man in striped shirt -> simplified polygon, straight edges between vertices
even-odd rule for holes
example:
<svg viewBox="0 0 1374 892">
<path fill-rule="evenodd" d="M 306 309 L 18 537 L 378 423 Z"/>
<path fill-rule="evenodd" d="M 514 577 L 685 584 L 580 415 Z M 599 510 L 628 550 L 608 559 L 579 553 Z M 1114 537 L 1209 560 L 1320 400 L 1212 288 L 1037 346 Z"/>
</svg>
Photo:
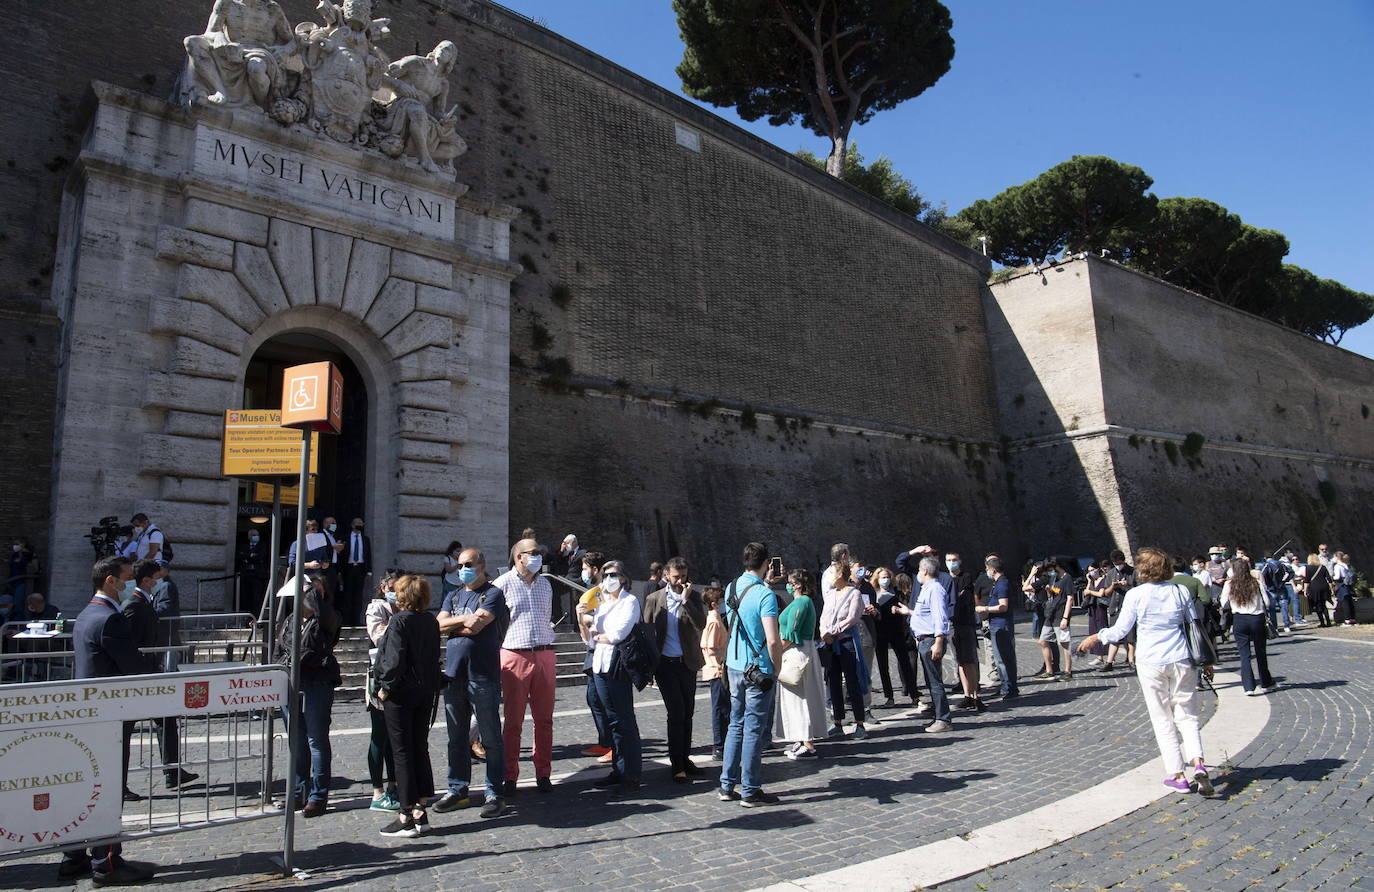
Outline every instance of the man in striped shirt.
<svg viewBox="0 0 1374 892">
<path fill-rule="evenodd" d="M 524 718 L 528 706 L 534 725 L 533 761 L 538 789 L 543 793 L 551 790 L 553 715 L 556 678 L 551 585 L 539 575 L 543 565 L 544 547 L 531 537 L 517 542 L 511 550 L 512 569 L 493 581 L 504 594 L 511 619 L 501 649 L 501 684 L 504 707 L 503 739 L 505 762 L 504 795 L 508 797 L 515 795 Z"/>
</svg>

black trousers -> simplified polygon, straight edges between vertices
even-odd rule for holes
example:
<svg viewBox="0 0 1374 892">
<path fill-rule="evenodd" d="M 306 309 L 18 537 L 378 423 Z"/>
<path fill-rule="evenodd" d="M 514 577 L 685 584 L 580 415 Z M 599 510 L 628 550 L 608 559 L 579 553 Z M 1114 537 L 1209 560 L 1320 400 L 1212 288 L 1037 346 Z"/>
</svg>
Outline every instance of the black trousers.
<svg viewBox="0 0 1374 892">
<path fill-rule="evenodd" d="M 905 627 L 899 626 L 895 628 L 882 622 L 878 622 L 875 638 L 876 657 L 884 695 L 888 699 L 893 699 L 893 693 L 888 662 L 889 649 L 895 656 L 903 692 L 907 697 L 915 698 L 919 695 Z"/>
<path fill-rule="evenodd" d="M 434 792 L 435 788 L 428 746 L 428 738 L 430 707 L 428 703 L 421 707 L 412 707 L 384 702 L 384 716 L 393 754 L 398 796 L 404 809 L 416 806 L 423 808 Z"/>
<path fill-rule="evenodd" d="M 834 724 L 842 726 L 845 715 L 844 689 L 847 683 L 850 699 L 850 706 L 856 723 L 862 724 L 865 716 L 863 696 L 858 683 L 858 657 L 853 639 L 846 633 L 821 650 L 829 654 L 827 669 L 828 684 Z"/>
<path fill-rule="evenodd" d="M 365 595 L 364 588 L 367 575 L 363 565 L 344 564 L 342 568 L 342 578 L 341 593 L 338 602 L 338 609 L 344 625 L 355 625 L 361 621 L 363 605 L 369 600 Z"/>
<path fill-rule="evenodd" d="M 681 657 L 662 657 L 654 677 L 665 705 L 667 745 L 672 772 L 684 771 L 689 761 L 695 705 L 695 671 L 689 669 Z"/>
<path fill-rule="evenodd" d="M 1274 683 L 1268 667 L 1266 644 L 1267 632 L 1266 621 L 1263 616 L 1237 613 L 1233 615 L 1233 631 L 1237 648 L 1243 690 L 1248 692 L 1256 687 L 1256 673 L 1251 667 L 1251 655 L 1253 650 L 1255 667 L 1258 671 L 1258 687 L 1271 687 Z"/>
</svg>

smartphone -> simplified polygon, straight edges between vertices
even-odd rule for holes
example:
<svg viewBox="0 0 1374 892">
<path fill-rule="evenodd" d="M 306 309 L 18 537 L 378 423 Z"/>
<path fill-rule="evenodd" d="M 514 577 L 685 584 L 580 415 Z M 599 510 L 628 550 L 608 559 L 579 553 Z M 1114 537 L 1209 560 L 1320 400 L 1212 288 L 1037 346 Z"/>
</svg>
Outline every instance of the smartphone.
<svg viewBox="0 0 1374 892">
<path fill-rule="evenodd" d="M 770 577 L 780 577 L 783 571 L 782 558 L 775 556 L 771 558 L 769 566 L 769 573 Z"/>
</svg>

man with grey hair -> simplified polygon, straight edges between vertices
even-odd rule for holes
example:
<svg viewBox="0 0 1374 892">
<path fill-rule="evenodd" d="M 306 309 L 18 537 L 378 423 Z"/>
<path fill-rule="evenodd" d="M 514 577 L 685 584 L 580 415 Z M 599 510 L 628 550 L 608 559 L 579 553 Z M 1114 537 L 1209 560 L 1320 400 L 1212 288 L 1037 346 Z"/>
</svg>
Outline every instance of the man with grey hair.
<svg viewBox="0 0 1374 892">
<path fill-rule="evenodd" d="M 916 642 L 933 709 L 934 721 L 923 730 L 929 733 L 941 733 L 952 729 L 950 709 L 941 671 L 941 662 L 951 631 L 946 588 L 940 581 L 940 567 L 938 558 L 928 555 L 921 558 L 917 568 L 916 581 L 919 586 L 909 606 L 898 605 L 893 611 L 909 616 L 911 629 Z"/>
<path fill-rule="evenodd" d="M 551 790 L 553 722 L 556 676 L 556 662 L 552 621 L 552 590 L 549 582 L 540 576 L 545 548 L 532 538 L 522 538 L 511 550 L 512 569 L 493 582 L 504 593 L 511 620 L 501 648 L 501 690 L 505 708 L 503 730 L 505 765 L 504 797 L 515 795 L 524 718 L 528 707 L 534 726 L 533 760 L 538 790 L 544 793 Z"/>
</svg>

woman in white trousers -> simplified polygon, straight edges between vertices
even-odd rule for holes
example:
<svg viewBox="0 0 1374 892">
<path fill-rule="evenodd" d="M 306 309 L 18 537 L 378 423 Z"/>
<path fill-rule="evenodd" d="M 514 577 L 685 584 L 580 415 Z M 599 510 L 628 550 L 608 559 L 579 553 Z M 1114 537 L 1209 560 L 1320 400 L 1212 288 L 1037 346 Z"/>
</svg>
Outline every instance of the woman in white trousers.
<svg viewBox="0 0 1374 892">
<path fill-rule="evenodd" d="M 1160 549 L 1147 547 L 1135 552 L 1135 571 L 1138 584 L 1126 593 L 1120 614 L 1113 625 L 1085 639 L 1077 649 L 1084 654 L 1100 641 L 1112 645 L 1124 639 L 1133 627 L 1137 630 L 1136 671 L 1167 775 L 1163 784 L 1180 794 L 1195 791 L 1211 796 L 1213 789 L 1204 761 L 1197 704 L 1198 671 L 1191 663 L 1182 623 L 1198 614 L 1188 589 L 1168 581 L 1173 575 L 1173 559 Z M 1212 667 L 1202 670 L 1210 680 Z"/>
</svg>

